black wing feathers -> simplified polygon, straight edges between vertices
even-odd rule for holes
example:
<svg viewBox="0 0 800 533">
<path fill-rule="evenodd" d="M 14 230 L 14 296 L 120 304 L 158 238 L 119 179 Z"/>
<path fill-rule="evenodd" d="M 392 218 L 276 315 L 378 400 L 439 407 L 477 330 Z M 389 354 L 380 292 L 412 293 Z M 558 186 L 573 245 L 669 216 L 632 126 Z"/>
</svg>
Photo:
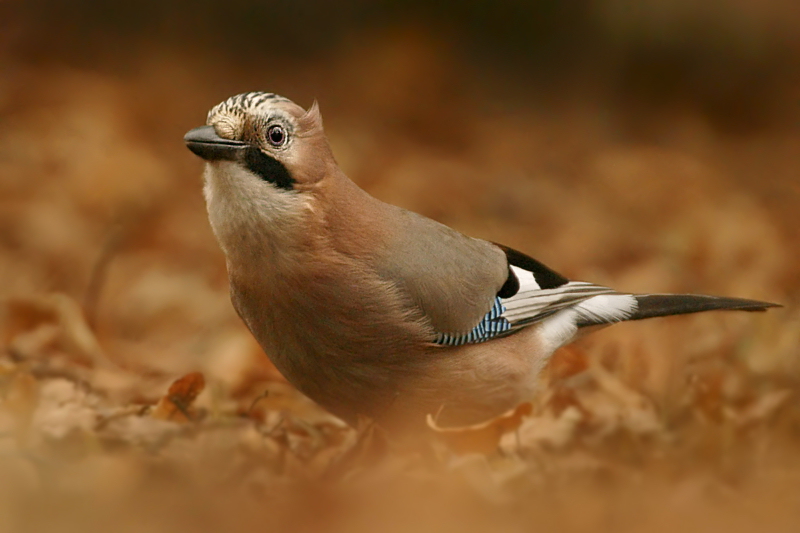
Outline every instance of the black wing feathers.
<svg viewBox="0 0 800 533">
<path fill-rule="evenodd" d="M 516 275 L 513 271 L 509 265 L 508 271 L 508 275 L 507 279 L 504 284 L 498 292 L 497 296 L 501 298 L 509 298 L 517 294 L 520 288 L 520 284 L 518 279 Z"/>
<path fill-rule="evenodd" d="M 503 250 L 506 255 L 509 264 L 531 272 L 541 289 L 552 289 L 567 284 L 570 280 L 536 260 L 527 255 L 501 244 L 493 243 Z M 503 298 L 507 298 L 514 295 L 519 289 L 519 283 L 512 271 L 509 268 L 509 277 L 497 295 Z"/>
</svg>

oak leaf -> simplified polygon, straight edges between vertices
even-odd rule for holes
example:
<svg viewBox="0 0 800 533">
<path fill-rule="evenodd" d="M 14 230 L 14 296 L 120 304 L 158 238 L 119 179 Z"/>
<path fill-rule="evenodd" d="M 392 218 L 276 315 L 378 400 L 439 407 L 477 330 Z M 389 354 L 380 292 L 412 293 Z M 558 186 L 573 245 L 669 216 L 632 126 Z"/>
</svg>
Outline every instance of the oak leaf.
<svg viewBox="0 0 800 533">
<path fill-rule="evenodd" d="M 524 417 L 530 414 L 533 408 L 531 403 L 526 402 L 519 405 L 515 408 L 493 419 L 482 423 L 469 426 L 443 428 L 438 426 L 433 417 L 428 413 L 427 424 L 439 440 L 443 442 L 454 452 L 458 454 L 479 453 L 488 455 L 497 452 L 500 440 L 504 434 L 517 430 L 522 423 Z"/>
<path fill-rule="evenodd" d="M 166 395 L 161 398 L 151 413 L 153 418 L 178 422 L 188 422 L 193 419 L 191 406 L 194 401 L 203 390 L 205 386 L 205 380 L 203 375 L 197 371 L 186 375 L 178 379 L 171 384 Z"/>
</svg>

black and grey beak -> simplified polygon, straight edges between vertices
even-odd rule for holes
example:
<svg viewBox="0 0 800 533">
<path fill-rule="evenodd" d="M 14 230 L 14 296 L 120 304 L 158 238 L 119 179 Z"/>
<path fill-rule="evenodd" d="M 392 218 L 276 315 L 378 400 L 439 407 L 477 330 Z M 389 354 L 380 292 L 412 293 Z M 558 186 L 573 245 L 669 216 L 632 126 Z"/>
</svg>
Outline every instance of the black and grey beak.
<svg viewBox="0 0 800 533">
<path fill-rule="evenodd" d="M 213 161 L 224 160 L 233 161 L 240 160 L 244 154 L 248 146 L 245 142 L 226 139 L 219 136 L 212 126 L 202 126 L 191 130 L 184 136 L 184 140 L 187 146 L 193 153 L 207 161 Z"/>
</svg>

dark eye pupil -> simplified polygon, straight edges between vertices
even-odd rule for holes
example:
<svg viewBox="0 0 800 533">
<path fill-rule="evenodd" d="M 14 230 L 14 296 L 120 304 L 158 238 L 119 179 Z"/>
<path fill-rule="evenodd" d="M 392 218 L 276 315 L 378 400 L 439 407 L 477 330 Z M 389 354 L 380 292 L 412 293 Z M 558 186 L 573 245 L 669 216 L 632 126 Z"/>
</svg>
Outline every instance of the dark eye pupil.
<svg viewBox="0 0 800 533">
<path fill-rule="evenodd" d="M 268 139 L 270 143 L 276 146 L 279 146 L 283 144 L 285 140 L 285 133 L 282 127 L 278 126 L 271 126 L 268 131 Z"/>
</svg>

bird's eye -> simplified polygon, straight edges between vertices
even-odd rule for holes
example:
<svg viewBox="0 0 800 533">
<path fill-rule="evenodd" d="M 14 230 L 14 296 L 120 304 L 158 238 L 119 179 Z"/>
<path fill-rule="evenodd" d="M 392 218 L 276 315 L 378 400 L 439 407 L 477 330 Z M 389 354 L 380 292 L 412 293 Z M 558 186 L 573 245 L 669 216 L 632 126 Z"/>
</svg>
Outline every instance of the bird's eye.
<svg viewBox="0 0 800 533">
<path fill-rule="evenodd" d="M 279 147 L 285 144 L 287 136 L 285 131 L 283 127 L 279 125 L 272 125 L 268 130 L 267 135 L 267 139 L 270 144 L 274 146 Z"/>
</svg>

